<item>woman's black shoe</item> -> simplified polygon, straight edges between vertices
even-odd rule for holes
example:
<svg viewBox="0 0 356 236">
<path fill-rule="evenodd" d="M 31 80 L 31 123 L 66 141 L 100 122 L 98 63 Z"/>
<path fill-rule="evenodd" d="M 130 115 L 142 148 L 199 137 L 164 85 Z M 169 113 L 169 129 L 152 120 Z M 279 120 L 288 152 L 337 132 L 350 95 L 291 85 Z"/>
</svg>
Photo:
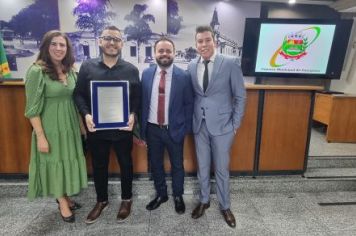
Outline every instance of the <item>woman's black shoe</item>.
<svg viewBox="0 0 356 236">
<path fill-rule="evenodd" d="M 70 206 L 70 210 L 72 210 L 72 211 L 80 209 L 82 206 L 78 203 L 74 201 L 72 201 L 73 205 Z"/>
<path fill-rule="evenodd" d="M 72 215 L 67 217 L 64 217 L 61 212 L 58 199 L 56 199 L 57 205 L 58 203 L 58 208 L 61 216 L 64 222 L 70 223 L 74 223 L 75 221 L 75 216 L 73 212 L 72 213 Z M 73 204 L 74 202 L 73 207 L 77 207 L 75 208 L 78 209 L 81 207 L 80 205 L 75 203 L 74 201 Z M 72 212 L 72 208 L 71 206 L 70 209 Z"/>
<path fill-rule="evenodd" d="M 72 215 L 67 217 L 64 217 L 60 211 L 61 216 L 63 220 L 64 221 L 68 223 L 74 223 L 75 221 L 75 216 L 73 212 Z"/>
<path fill-rule="evenodd" d="M 78 203 L 74 201 L 72 201 L 73 205 L 69 206 L 70 210 L 72 211 L 80 209 L 82 206 Z M 57 204 L 59 204 L 59 201 L 56 199 Z"/>
</svg>

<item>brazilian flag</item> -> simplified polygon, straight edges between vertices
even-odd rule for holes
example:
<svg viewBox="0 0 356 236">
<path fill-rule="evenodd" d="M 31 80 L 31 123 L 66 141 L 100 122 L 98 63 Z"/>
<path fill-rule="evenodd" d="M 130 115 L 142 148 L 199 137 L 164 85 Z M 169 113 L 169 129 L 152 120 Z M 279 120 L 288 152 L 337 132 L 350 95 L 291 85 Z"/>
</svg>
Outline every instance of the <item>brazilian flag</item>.
<svg viewBox="0 0 356 236">
<path fill-rule="evenodd" d="M 0 78 L 10 78 L 11 76 L 11 75 L 8 62 L 7 61 L 5 50 L 3 44 L 1 36 L 0 38 Z"/>
</svg>

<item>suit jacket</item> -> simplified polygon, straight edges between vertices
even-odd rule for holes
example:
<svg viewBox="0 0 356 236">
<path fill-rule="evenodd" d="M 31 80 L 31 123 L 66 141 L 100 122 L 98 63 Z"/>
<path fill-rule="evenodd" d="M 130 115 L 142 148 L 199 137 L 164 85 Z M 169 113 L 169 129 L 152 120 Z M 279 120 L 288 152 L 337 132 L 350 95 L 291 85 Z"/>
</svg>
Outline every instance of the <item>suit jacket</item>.
<svg viewBox="0 0 356 236">
<path fill-rule="evenodd" d="M 209 133 L 215 136 L 224 134 L 233 131 L 235 131 L 239 128 L 244 111 L 246 98 L 246 93 L 242 73 L 237 58 L 230 57 L 225 55 L 217 54 L 214 63 L 208 86 L 204 94 L 202 87 L 199 85 L 197 75 L 197 67 L 200 57 L 192 61 L 188 66 L 188 70 L 191 76 L 192 84 L 195 94 L 193 121 L 193 132 L 198 133 L 205 112 L 205 120 Z"/>
<path fill-rule="evenodd" d="M 181 69 L 173 65 L 173 69 L 168 112 L 168 131 L 171 138 L 176 142 L 182 142 L 186 134 L 191 131 L 193 107 L 193 92 L 190 78 L 188 73 Z M 147 127 L 153 82 L 157 66 L 156 64 L 144 70 L 142 74 L 141 84 L 142 92 L 142 98 L 141 129 L 141 136 L 145 141 L 146 135 Z"/>
</svg>

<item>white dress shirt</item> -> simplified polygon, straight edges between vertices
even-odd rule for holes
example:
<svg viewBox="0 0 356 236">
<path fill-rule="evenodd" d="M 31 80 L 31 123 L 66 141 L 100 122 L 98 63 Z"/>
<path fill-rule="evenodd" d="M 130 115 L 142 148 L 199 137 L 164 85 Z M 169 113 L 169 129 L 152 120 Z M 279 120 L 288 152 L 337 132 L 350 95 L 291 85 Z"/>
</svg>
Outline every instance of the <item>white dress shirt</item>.
<svg viewBox="0 0 356 236">
<path fill-rule="evenodd" d="M 158 108 L 158 91 L 161 74 L 161 70 L 162 70 L 158 65 L 157 67 L 154 78 L 152 88 L 150 105 L 149 112 L 148 122 L 156 124 L 158 124 L 157 118 Z M 170 95 L 172 78 L 173 69 L 173 65 L 171 65 L 171 66 L 165 69 L 163 69 L 167 72 L 165 76 L 165 114 L 164 125 L 168 125 L 169 117 L 169 111 L 168 113 Z"/>
<path fill-rule="evenodd" d="M 205 66 L 203 62 L 204 60 L 201 56 L 200 58 L 197 67 L 197 75 L 198 83 L 201 87 L 203 90 L 203 79 L 205 68 Z M 210 59 L 210 62 L 208 64 L 208 74 L 209 82 L 210 84 L 211 76 L 215 59 L 216 55 L 216 51 L 214 51 L 214 53 Z"/>
</svg>

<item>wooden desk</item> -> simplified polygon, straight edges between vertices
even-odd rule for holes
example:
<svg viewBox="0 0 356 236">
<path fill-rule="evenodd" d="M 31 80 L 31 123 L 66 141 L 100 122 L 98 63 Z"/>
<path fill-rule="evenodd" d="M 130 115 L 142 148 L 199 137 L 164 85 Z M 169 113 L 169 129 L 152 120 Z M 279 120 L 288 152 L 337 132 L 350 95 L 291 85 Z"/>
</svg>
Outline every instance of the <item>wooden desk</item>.
<svg viewBox="0 0 356 236">
<path fill-rule="evenodd" d="M 289 86 L 267 85 L 246 85 L 247 91 L 247 103 L 244 117 L 233 144 L 231 152 L 230 170 L 232 175 L 293 174 L 299 174 L 304 173 L 306 166 L 310 132 L 311 114 L 310 107 L 312 107 L 313 97 L 316 90 L 321 90 L 321 87 L 313 86 Z M 32 130 L 28 121 L 24 116 L 25 95 L 23 83 L 0 84 L 0 106 L 2 110 L 0 114 L 0 122 L 3 126 L 0 130 L 0 138 L 2 142 L 0 146 L 0 174 L 27 174 L 30 155 L 31 134 Z M 197 166 L 193 136 L 189 135 L 185 137 L 184 152 L 184 167 L 186 173 L 195 174 Z M 148 168 L 146 148 L 135 144 L 132 153 L 134 174 L 147 174 Z M 112 175 L 120 172 L 114 153 L 111 151 L 109 171 Z M 165 153 L 165 169 L 168 173 L 170 169 L 168 154 Z M 87 162 L 88 172 L 92 173 L 90 155 L 88 155 Z"/>
<path fill-rule="evenodd" d="M 315 100 L 313 119 L 314 120 L 327 125 L 327 129 L 326 140 L 329 142 L 356 142 L 356 95 L 344 94 L 328 94 L 316 93 Z"/>
</svg>

